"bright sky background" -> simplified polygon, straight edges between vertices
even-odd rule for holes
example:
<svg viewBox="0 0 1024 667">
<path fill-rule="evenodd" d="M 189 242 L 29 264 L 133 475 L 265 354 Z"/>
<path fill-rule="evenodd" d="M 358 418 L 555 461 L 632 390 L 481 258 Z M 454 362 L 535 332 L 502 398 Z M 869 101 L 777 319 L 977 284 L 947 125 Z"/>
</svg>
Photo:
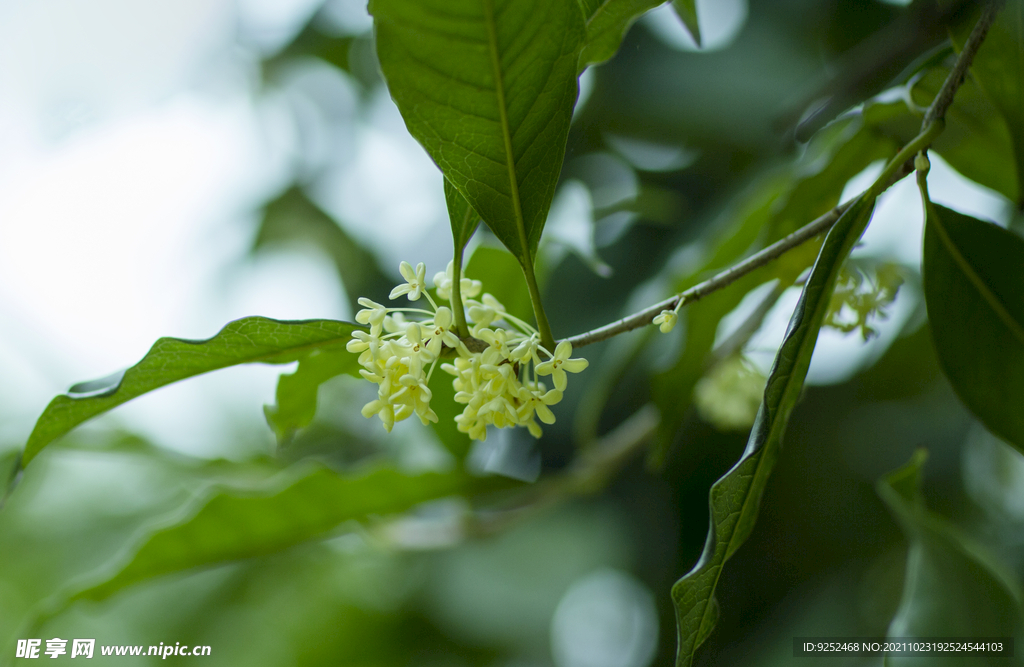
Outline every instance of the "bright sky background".
<svg viewBox="0 0 1024 667">
<path fill-rule="evenodd" d="M 268 130 L 273 114 L 255 105 L 256 54 L 236 45 L 242 27 L 270 43 L 287 39 L 313 8 L 308 0 L 151 0 L 141 3 L 130 0 L 18 0 L 0 4 L 0 156 L 0 400 L 0 440 L 22 442 L 48 400 L 74 382 L 107 374 L 136 362 L 159 336 L 208 337 L 231 319 L 252 314 L 288 318 L 347 316 L 333 272 L 326 260 L 284 253 L 256 262 L 246 259 L 255 209 L 288 180 L 284 151 Z M 112 418 L 174 447 L 207 455 L 230 453 L 236 446 L 222 441 L 238 418 L 261 424 L 261 404 L 270 401 L 278 368 L 248 367 L 217 374 L 144 398 L 117 411 Z"/>
</svg>

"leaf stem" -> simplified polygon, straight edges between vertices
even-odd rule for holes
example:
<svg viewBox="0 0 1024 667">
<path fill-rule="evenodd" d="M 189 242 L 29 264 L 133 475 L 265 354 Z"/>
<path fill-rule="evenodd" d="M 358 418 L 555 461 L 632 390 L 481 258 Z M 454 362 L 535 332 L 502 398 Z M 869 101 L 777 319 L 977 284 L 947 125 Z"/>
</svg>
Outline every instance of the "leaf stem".
<svg viewBox="0 0 1024 667">
<path fill-rule="evenodd" d="M 508 172 L 511 199 L 513 206 L 521 254 L 519 258 L 528 287 L 542 343 L 553 350 L 555 346 L 555 341 L 550 329 L 542 303 L 533 265 L 534 258 L 525 226 L 512 142 L 512 137 L 506 106 L 503 76 L 498 49 L 498 40 L 495 26 L 493 0 L 483 0 L 483 6 L 488 33 L 488 41 L 493 71 Z"/>
<path fill-rule="evenodd" d="M 598 342 L 652 323 L 655 317 L 664 310 L 675 310 L 729 285 L 748 273 L 765 265 L 778 257 L 830 228 L 853 202 L 866 195 L 873 199 L 913 171 L 913 159 L 918 152 L 927 149 L 944 128 L 944 117 L 965 77 L 973 58 L 1006 0 L 995 0 L 986 4 L 954 66 L 925 114 L 921 132 L 894 157 L 875 181 L 864 193 L 838 206 L 791 234 L 709 279 L 681 293 L 614 322 L 584 333 L 566 339 L 575 348 Z"/>
<path fill-rule="evenodd" d="M 554 350 L 556 346 L 555 340 L 553 336 L 544 310 L 538 285 L 532 262 L 526 261 L 520 263 L 526 280 L 537 324 L 538 333 L 540 334 L 542 344 L 550 350 Z M 530 257 L 527 250 L 527 259 Z"/>
<path fill-rule="evenodd" d="M 453 257 L 453 278 L 450 293 L 450 302 L 454 316 L 457 334 L 460 339 L 467 337 L 469 334 L 469 329 L 467 324 L 461 292 L 462 264 L 463 266 L 464 250 L 465 246 L 459 247 L 458 239 L 455 239 L 455 245 Z M 467 211 L 467 216 L 472 213 L 472 207 Z"/>
</svg>

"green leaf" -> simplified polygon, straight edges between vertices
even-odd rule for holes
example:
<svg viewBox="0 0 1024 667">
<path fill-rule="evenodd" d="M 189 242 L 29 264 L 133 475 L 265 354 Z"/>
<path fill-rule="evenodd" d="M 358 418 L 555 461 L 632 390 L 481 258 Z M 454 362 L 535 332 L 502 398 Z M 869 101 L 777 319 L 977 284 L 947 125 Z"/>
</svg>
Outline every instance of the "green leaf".
<svg viewBox="0 0 1024 667">
<path fill-rule="evenodd" d="M 467 265 L 466 277 L 482 281 L 484 291 L 490 293 L 502 303 L 510 314 L 527 322 L 533 321 L 533 313 L 529 293 L 522 278 L 522 271 L 515 258 L 502 249 L 480 246 L 475 249 Z"/>
<path fill-rule="evenodd" d="M 480 219 L 468 202 L 446 178 L 444 184 L 444 192 L 451 225 L 456 256 L 461 255 L 474 233 L 479 223 Z"/>
<path fill-rule="evenodd" d="M 677 14 L 682 21 L 693 38 L 698 47 L 702 46 L 702 42 L 697 13 L 696 6 L 696 0 L 672 0 L 672 5 Z"/>
<path fill-rule="evenodd" d="M 311 243 L 329 254 L 343 283 L 353 312 L 362 308 L 356 303 L 359 297 L 367 297 L 383 301 L 394 282 L 380 270 L 376 257 L 347 234 L 341 226 L 310 199 L 300 187 L 293 186 L 265 205 L 262 220 L 254 244 L 254 250 L 296 243 Z"/>
<path fill-rule="evenodd" d="M 591 65 L 601 64 L 614 56 L 630 26 L 647 11 L 665 2 L 665 0 L 589 0 L 581 3 L 586 19 L 586 42 L 580 58 L 580 71 Z"/>
<path fill-rule="evenodd" d="M 201 340 L 160 338 L 140 362 L 128 369 L 105 378 L 75 385 L 65 394 L 53 399 L 38 420 L 27 442 L 23 456 L 23 464 L 27 465 L 46 445 L 88 419 L 153 390 L 175 382 L 211 371 L 245 363 L 267 363 L 278 364 L 301 360 L 315 350 L 336 345 L 350 338 L 352 331 L 361 327 L 345 322 L 327 320 L 281 321 L 260 317 L 248 317 L 230 323 L 212 338 Z"/>
<path fill-rule="evenodd" d="M 1015 203 L 1019 199 L 1018 170 L 1013 141 L 1004 117 L 975 82 L 972 77 L 968 77 L 957 91 L 955 101 L 947 112 L 945 129 L 932 146 L 950 165 L 967 178 L 999 192 Z M 911 93 L 915 102 L 923 107 L 930 104 L 948 75 L 949 68 L 940 67 L 930 70 L 914 84 Z"/>
<path fill-rule="evenodd" d="M 315 417 L 319 387 L 326 381 L 343 374 L 359 377 L 358 355 L 348 352 L 345 348 L 347 341 L 339 341 L 320 349 L 314 350 L 301 360 L 295 372 L 290 374 L 282 374 L 278 381 L 275 397 L 277 403 L 273 406 L 266 406 L 264 410 L 268 423 L 277 435 L 279 442 L 290 441 L 297 431 L 309 425 Z"/>
<path fill-rule="evenodd" d="M 978 84 L 988 95 L 1005 119 L 1015 152 L 1018 197 L 1015 201 L 1019 207 L 1024 207 L 1024 0 L 1009 0 L 989 30 L 972 63 L 971 72 Z M 962 48 L 966 38 L 966 34 L 958 38 L 958 48 Z"/>
<path fill-rule="evenodd" d="M 389 469 L 380 469 L 358 476 L 342 476 L 326 468 L 318 467 L 298 477 L 283 482 L 279 477 L 250 490 L 220 489 L 202 500 L 184 516 L 145 536 L 133 550 L 130 558 L 118 571 L 97 584 L 74 595 L 72 599 L 102 600 L 130 585 L 156 576 L 274 553 L 306 541 L 326 537 L 343 522 L 399 513 L 419 503 L 464 492 L 473 484 L 482 484 L 462 473 L 406 475 Z"/>
<path fill-rule="evenodd" d="M 378 56 L 385 79 L 411 134 L 422 144 L 447 178 L 523 265 L 531 265 L 561 170 L 572 113 L 578 92 L 577 67 L 586 32 L 582 13 L 576 0 L 372 0 L 369 8 L 375 19 Z"/>
<path fill-rule="evenodd" d="M 677 664 L 683 667 L 689 666 L 701 641 L 708 636 L 718 617 L 714 595 L 724 564 L 747 539 L 756 521 L 761 497 L 778 454 L 789 417 L 801 394 L 813 351 L 841 267 L 869 221 L 874 201 L 862 198 L 856 201 L 830 230 L 804 288 L 768 379 L 763 401 L 743 455 L 738 463 L 712 486 L 710 494 L 711 524 L 703 555 L 693 569 L 673 586 L 672 595 L 676 606 L 680 640 Z"/>
<path fill-rule="evenodd" d="M 1019 586 L 1001 564 L 948 521 L 927 510 L 921 490 L 921 469 L 927 457 L 924 449 L 916 451 L 909 463 L 878 481 L 877 490 L 910 541 L 902 600 L 888 630 L 889 637 L 1019 637 L 1023 620 Z M 929 657 L 929 665 L 965 665 L 962 655 Z M 1006 658 L 978 656 L 969 664 L 988 665 L 1008 665 Z M 903 657 L 887 657 L 886 665 L 920 664 L 920 658 Z"/>
<path fill-rule="evenodd" d="M 943 369 L 960 398 L 991 431 L 1024 451 L 1024 277 L 1024 240 L 1005 229 L 927 202 L 923 263 L 925 298 L 937 353 Z"/>
</svg>

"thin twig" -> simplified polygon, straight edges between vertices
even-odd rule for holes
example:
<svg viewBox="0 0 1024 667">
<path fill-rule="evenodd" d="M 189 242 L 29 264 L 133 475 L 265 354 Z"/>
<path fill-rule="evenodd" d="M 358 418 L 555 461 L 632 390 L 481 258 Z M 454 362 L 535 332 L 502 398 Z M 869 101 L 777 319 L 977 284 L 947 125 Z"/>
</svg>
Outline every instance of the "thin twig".
<svg viewBox="0 0 1024 667">
<path fill-rule="evenodd" d="M 566 339 L 575 348 L 598 342 L 652 323 L 661 311 L 677 309 L 725 287 L 752 271 L 761 267 L 830 228 L 858 197 L 836 207 L 798 230 L 711 278 L 677 295 L 607 325 Z M 926 113 L 922 125 L 922 132 L 896 157 L 901 157 L 905 150 L 913 145 L 914 151 L 926 149 L 938 134 L 945 115 L 965 77 L 973 58 L 1006 0 L 995 0 L 986 4 L 978 21 L 967 40 L 954 66 Z M 895 168 L 886 168 L 888 174 L 868 188 L 876 196 L 913 171 L 912 155 Z"/>
<path fill-rule="evenodd" d="M 950 72 L 925 115 L 922 128 L 935 121 L 944 119 L 946 113 L 954 98 L 956 92 L 963 83 L 973 59 L 1004 4 L 1006 0 L 992 0 L 986 4 L 979 19 L 968 38 L 953 68 Z"/>
<path fill-rule="evenodd" d="M 849 206 L 849 202 L 840 205 L 789 235 L 709 279 L 677 295 L 649 307 L 639 312 L 593 330 L 567 339 L 574 348 L 598 342 L 652 323 L 655 317 L 664 310 L 673 310 L 682 300 L 682 305 L 687 305 L 713 292 L 723 288 L 750 272 L 767 264 L 791 249 L 800 245 L 830 228 Z"/>
</svg>

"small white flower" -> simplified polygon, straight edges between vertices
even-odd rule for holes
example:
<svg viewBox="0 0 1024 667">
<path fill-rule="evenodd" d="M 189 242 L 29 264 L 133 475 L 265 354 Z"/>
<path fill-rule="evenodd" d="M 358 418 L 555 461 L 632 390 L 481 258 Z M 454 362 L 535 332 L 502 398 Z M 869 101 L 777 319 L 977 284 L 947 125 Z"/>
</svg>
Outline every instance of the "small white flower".
<svg viewBox="0 0 1024 667">
<path fill-rule="evenodd" d="M 509 355 L 510 358 L 521 363 L 525 363 L 531 360 L 536 364 L 541 363 L 538 354 L 540 342 L 538 336 L 535 334 L 521 341 L 517 347 L 513 349 Z"/>
<path fill-rule="evenodd" d="M 572 347 L 568 341 L 562 341 L 557 346 L 551 359 L 535 366 L 537 374 L 542 376 L 551 375 L 556 389 L 563 392 L 567 385 L 567 379 L 566 372 L 578 373 L 587 368 L 590 363 L 585 359 L 571 359 Z"/>
<path fill-rule="evenodd" d="M 460 340 L 451 330 L 453 319 L 453 315 L 451 310 L 444 306 L 440 306 L 435 313 L 433 321 L 433 327 L 427 327 L 427 335 L 428 339 L 427 348 L 435 357 L 441 353 L 442 344 L 452 348 L 458 347 Z"/>
<path fill-rule="evenodd" d="M 450 261 L 445 272 L 439 272 L 435 274 L 433 281 L 439 297 L 446 300 L 450 300 L 451 296 L 451 291 L 454 281 L 454 261 Z M 460 280 L 460 294 L 463 299 L 472 298 L 478 295 L 483 287 L 480 281 L 468 279 L 463 274 Z"/>
<path fill-rule="evenodd" d="M 659 325 L 660 331 L 663 333 L 669 333 L 675 326 L 678 320 L 678 316 L 673 310 L 663 310 L 659 315 L 654 318 L 653 323 Z"/>
<path fill-rule="evenodd" d="M 426 270 L 424 262 L 418 263 L 415 269 L 408 262 L 402 261 L 399 268 L 401 275 L 406 279 L 406 283 L 397 286 L 390 292 L 389 299 L 395 299 L 404 294 L 408 294 L 409 301 L 417 301 L 426 289 Z"/>
<path fill-rule="evenodd" d="M 360 297 L 357 302 L 365 308 L 357 312 L 355 318 L 358 323 L 370 325 L 372 334 L 379 335 L 387 314 L 388 309 L 384 306 L 364 297 Z"/>
</svg>

